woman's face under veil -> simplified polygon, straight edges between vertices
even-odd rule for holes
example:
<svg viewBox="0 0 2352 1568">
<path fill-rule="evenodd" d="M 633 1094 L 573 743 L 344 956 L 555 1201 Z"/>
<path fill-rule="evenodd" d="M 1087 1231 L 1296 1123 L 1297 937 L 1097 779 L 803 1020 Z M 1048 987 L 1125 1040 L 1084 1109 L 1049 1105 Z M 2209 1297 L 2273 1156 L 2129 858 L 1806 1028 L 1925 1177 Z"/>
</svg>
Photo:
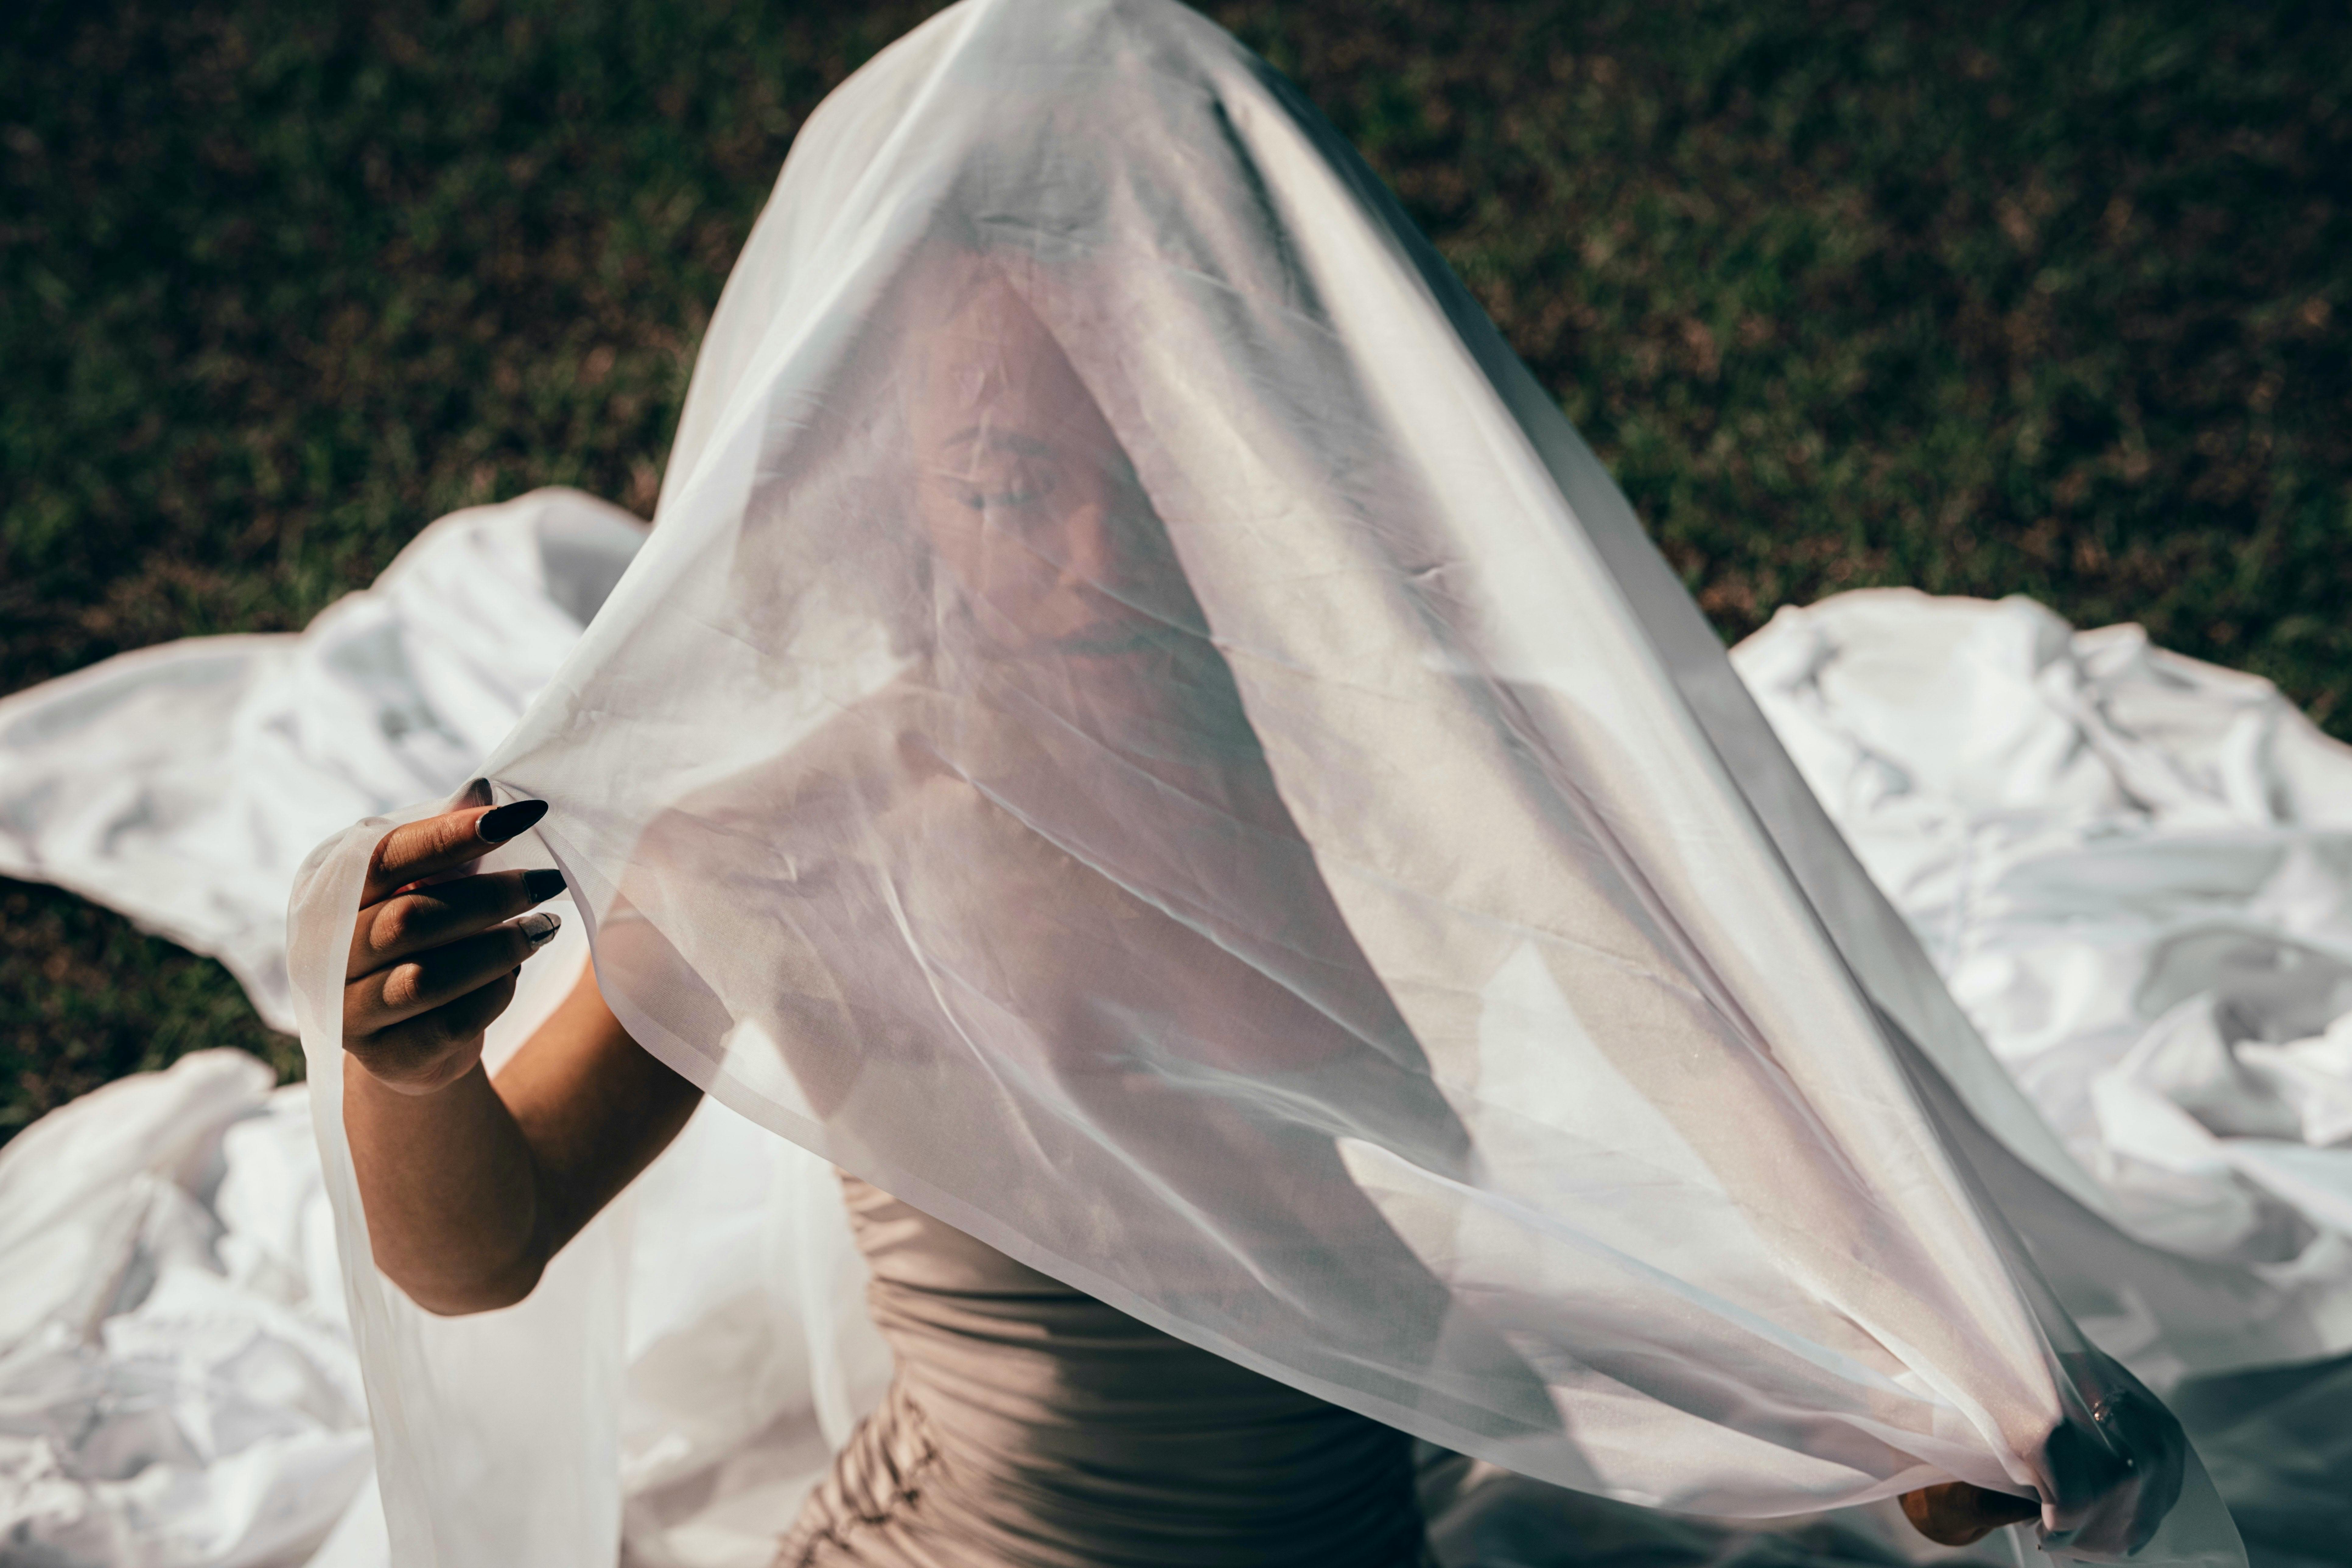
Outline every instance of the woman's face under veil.
<svg viewBox="0 0 2352 1568">
<path fill-rule="evenodd" d="M 923 529 L 983 644 L 1016 653 L 1056 646 L 1076 650 L 1113 647 L 1151 625 L 1145 600 L 1154 575 L 1173 575 L 1174 563 L 1152 530 L 1136 527 L 1125 458 L 1090 395 L 1022 298 L 1002 279 L 966 277 L 960 301 L 939 327 L 913 343 L 906 406 L 917 468 L 917 507 Z"/>
</svg>

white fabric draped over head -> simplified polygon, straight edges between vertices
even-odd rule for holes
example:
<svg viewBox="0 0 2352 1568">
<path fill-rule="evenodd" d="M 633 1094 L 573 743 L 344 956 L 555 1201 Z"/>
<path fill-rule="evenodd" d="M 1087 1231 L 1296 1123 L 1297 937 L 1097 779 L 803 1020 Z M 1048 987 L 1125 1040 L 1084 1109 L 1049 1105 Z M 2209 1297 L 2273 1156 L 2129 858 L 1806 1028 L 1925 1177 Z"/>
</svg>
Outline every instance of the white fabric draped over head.
<svg viewBox="0 0 2352 1568">
<path fill-rule="evenodd" d="M 640 1043 L 735 1110 L 1036 1267 L 1181 1337 L 1440 1443 L 1567 1486 L 1675 1509 L 1762 1517 L 1863 1501 L 1951 1478 L 2042 1497 L 2051 1544 L 2105 1557 L 2160 1536 L 2138 1561 L 2231 1562 L 2235 1540 L 2170 1417 L 2069 1321 L 2066 1228 L 2112 1240 L 2158 1312 L 2206 1285 L 2114 1235 L 2084 1183 L 2002 1079 L 1818 811 L 1609 479 L 1370 174 L 1292 89 L 1209 23 L 1167 0 L 964 0 L 884 53 L 813 116 L 739 264 L 703 345 L 652 537 L 572 656 L 485 769 L 500 795 L 554 804 L 533 846 L 571 878 L 607 1000 Z M 592 1226 L 523 1307 L 477 1324 L 429 1322 L 372 1271 L 334 1106 L 339 941 L 376 823 L 321 847 L 298 892 L 295 964 L 400 1562 L 608 1560 L 623 1224 Z"/>
</svg>

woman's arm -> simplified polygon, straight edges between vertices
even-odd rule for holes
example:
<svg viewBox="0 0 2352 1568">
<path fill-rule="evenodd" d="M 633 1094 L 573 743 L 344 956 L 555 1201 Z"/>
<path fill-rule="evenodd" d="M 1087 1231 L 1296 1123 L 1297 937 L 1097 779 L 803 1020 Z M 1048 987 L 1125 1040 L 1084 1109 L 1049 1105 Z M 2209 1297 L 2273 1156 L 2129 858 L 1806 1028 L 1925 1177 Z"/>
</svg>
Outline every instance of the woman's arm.
<svg viewBox="0 0 2352 1568">
<path fill-rule="evenodd" d="M 518 967 L 553 932 L 553 915 L 510 920 L 562 888 L 554 873 L 506 872 L 415 885 L 469 862 L 537 822 L 545 806 L 534 801 L 499 808 L 471 807 L 396 828 L 378 846 L 355 924 L 345 999 L 345 1119 L 377 1265 L 427 1310 L 450 1315 L 509 1305 L 529 1294 L 551 1258 L 677 1135 L 700 1092 L 636 1046 L 604 1003 L 591 971 L 492 1081 L 479 1062 L 485 1028 L 512 1001 Z"/>
</svg>

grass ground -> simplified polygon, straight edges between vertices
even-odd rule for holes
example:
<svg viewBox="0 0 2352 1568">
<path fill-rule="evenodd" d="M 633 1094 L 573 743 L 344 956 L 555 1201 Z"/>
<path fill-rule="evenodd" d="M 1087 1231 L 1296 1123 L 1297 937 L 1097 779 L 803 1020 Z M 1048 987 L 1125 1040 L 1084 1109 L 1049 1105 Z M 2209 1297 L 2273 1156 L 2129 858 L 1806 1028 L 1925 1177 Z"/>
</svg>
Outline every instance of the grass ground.
<svg viewBox="0 0 2352 1568">
<path fill-rule="evenodd" d="M 2082 0 L 1993 6 L 1760 0 L 1292 0 L 1207 7 L 1296 78 L 1389 180 L 1600 450 L 1726 637 L 1751 631 L 1776 605 L 1869 583 L 2041 598 L 2079 623 L 2140 619 L 2163 644 L 2270 675 L 2340 735 L 2352 722 L 2352 15 L 2340 6 Z M 561 481 L 649 510 L 700 325 L 800 121 L 829 88 L 930 5 L 725 0 L 16 1 L 0 11 L 0 692 L 178 635 L 298 627 L 442 510 Z M 259 1028 L 225 973 L 55 890 L 0 881 L 0 1137 L 76 1092 L 202 1045 L 242 1045 L 294 1071 L 289 1046 Z"/>
</svg>

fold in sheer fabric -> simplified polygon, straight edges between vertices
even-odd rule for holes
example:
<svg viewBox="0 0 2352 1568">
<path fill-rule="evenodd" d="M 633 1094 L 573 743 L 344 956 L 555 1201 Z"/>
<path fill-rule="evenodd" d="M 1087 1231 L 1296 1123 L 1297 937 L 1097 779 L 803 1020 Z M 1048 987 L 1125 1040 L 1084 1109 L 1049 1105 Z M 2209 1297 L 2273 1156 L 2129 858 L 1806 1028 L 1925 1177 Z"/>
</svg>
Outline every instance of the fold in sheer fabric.
<svg viewBox="0 0 2352 1568">
<path fill-rule="evenodd" d="M 1859 1502 L 1951 1478 L 2041 1498 L 2053 1548 L 2170 1563 L 2235 1561 L 2231 1527 L 2163 1406 L 2082 1338 L 2003 1208 L 2041 1203 L 2092 1234 L 2105 1223 L 2058 1151 L 2011 1152 L 2000 1120 L 2020 1102 L 1827 824 L 1607 477 L 1363 166 L 1282 80 L 1207 22 L 1172 4 L 965 0 L 861 70 L 808 122 L 709 330 L 651 538 L 569 659 L 484 769 L 500 795 L 553 802 L 536 840 L 493 858 L 560 864 L 589 921 L 604 994 L 640 1043 L 735 1110 L 1033 1266 L 1179 1337 L 1344 1406 L 1530 1476 L 1643 1504 L 1754 1518 Z M 340 939 L 379 820 L 321 847 L 297 890 L 293 967 L 399 1562 L 609 1561 L 622 1219 L 591 1227 L 523 1307 L 478 1325 L 429 1323 L 373 1273 L 338 1122 Z"/>
</svg>

